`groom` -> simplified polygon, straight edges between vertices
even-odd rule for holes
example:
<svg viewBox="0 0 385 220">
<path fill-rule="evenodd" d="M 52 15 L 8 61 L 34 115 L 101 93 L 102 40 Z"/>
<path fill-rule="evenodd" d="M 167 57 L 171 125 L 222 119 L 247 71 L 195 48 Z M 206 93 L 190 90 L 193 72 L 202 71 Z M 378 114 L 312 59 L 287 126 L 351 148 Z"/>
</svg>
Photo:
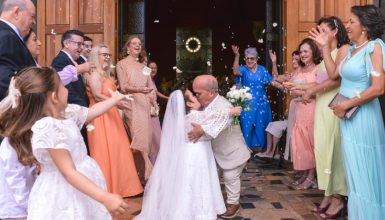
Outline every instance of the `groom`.
<svg viewBox="0 0 385 220">
<path fill-rule="evenodd" d="M 230 128 L 233 120 L 229 120 L 227 126 L 216 138 L 212 140 L 212 144 L 214 155 L 219 166 L 223 171 L 223 176 L 227 197 L 226 206 L 227 208 L 225 213 L 220 217 L 227 219 L 233 218 L 236 215 L 240 208 L 239 202 L 241 186 L 240 176 L 245 165 L 250 156 L 250 152 L 246 145 L 239 125 L 234 125 Z M 193 90 L 204 111 L 217 111 L 231 108 L 233 107 L 230 102 L 218 94 L 218 83 L 215 77 L 208 75 L 200 75 L 195 78 L 193 82 Z M 204 133 L 204 132 L 201 126 L 193 123 L 193 129 L 188 134 L 190 141 L 197 141 Z"/>
</svg>

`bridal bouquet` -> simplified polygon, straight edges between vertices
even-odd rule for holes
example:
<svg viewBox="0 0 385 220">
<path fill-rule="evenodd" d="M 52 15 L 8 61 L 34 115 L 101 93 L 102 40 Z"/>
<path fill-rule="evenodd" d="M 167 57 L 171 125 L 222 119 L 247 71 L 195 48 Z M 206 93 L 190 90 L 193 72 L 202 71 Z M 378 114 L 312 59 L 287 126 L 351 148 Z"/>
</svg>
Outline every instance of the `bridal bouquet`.
<svg viewBox="0 0 385 220">
<path fill-rule="evenodd" d="M 243 110 L 249 110 L 250 108 L 246 101 L 251 100 L 252 98 L 252 94 L 249 92 L 250 88 L 248 87 L 244 87 L 238 88 L 235 86 L 233 86 L 227 94 L 226 96 L 229 101 L 235 106 L 237 107 L 238 106 L 242 107 Z M 233 121 L 234 125 L 240 124 L 239 123 L 240 121 L 239 116 L 234 116 Z"/>
</svg>

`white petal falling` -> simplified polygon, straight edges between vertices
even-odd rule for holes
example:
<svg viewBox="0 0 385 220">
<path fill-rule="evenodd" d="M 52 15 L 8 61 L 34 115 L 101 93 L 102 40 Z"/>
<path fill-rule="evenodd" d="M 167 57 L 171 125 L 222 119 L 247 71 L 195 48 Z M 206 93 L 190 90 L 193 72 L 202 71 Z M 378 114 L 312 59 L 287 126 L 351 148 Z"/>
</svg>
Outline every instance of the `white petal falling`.
<svg viewBox="0 0 385 220">
<path fill-rule="evenodd" d="M 208 67 L 209 66 L 211 66 L 211 61 L 209 59 L 207 62 Z"/>
<path fill-rule="evenodd" d="M 154 23 L 159 23 L 161 21 L 159 20 L 154 20 Z"/>
<path fill-rule="evenodd" d="M 274 27 L 277 27 L 278 24 L 275 22 L 271 25 Z"/>
<path fill-rule="evenodd" d="M 263 43 L 263 39 L 261 37 L 259 40 L 258 38 L 258 43 Z"/>
<path fill-rule="evenodd" d="M 53 35 L 54 35 L 58 34 L 53 30 L 55 29 L 51 29 L 51 32 L 49 32 Z"/>
<path fill-rule="evenodd" d="M 95 126 L 91 124 L 88 124 L 86 127 L 87 131 L 90 132 L 94 130 L 95 128 Z"/>
</svg>

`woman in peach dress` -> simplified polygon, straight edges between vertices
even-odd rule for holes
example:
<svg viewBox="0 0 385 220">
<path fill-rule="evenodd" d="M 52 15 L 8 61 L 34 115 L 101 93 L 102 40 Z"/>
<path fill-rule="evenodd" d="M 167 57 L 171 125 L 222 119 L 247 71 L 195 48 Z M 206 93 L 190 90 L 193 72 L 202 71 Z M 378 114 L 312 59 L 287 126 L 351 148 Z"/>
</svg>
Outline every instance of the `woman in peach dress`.
<svg viewBox="0 0 385 220">
<path fill-rule="evenodd" d="M 117 107 L 113 107 L 102 115 L 95 119 L 87 126 L 88 132 L 88 139 L 91 157 L 95 159 L 100 167 L 105 177 L 107 185 L 108 191 L 119 194 L 123 197 L 135 196 L 143 192 L 143 188 L 140 182 L 134 162 L 133 155 L 130 148 L 130 143 Z M 111 56 L 110 51 L 106 45 L 100 44 L 91 49 L 89 61 L 95 64 L 95 68 L 86 76 L 87 92 L 90 102 L 90 107 L 103 100 L 107 99 L 110 95 L 109 90 L 116 91 L 115 81 L 111 76 L 110 62 Z M 127 105 L 128 101 L 125 100 L 118 105 L 122 106 Z"/>
<path fill-rule="evenodd" d="M 121 92 L 125 94 L 129 93 L 133 95 L 134 101 L 129 103 L 127 108 L 124 108 L 125 123 L 126 123 L 132 140 L 131 147 L 132 149 L 140 151 L 144 160 L 145 170 L 144 179 L 147 180 L 151 173 L 152 168 L 152 164 L 149 157 L 151 147 L 152 135 L 151 106 L 157 106 L 154 100 L 150 98 L 152 93 L 154 92 L 151 86 L 152 81 L 150 75 L 151 69 L 139 62 L 139 56 L 142 51 L 141 41 L 138 36 L 133 36 L 129 38 L 124 47 L 123 56 L 127 56 L 118 62 L 116 67 L 118 80 L 120 86 Z"/>
<path fill-rule="evenodd" d="M 304 176 L 298 181 L 296 189 L 307 189 L 311 187 L 316 187 L 315 176 L 315 170 L 314 139 L 314 119 L 315 101 L 313 100 L 307 104 L 303 104 L 301 101 L 301 97 L 299 96 L 295 102 L 294 112 L 295 116 L 294 125 L 292 129 L 292 135 L 291 142 L 292 146 L 293 162 L 294 169 L 300 171 L 305 171 Z M 317 66 L 321 60 L 320 52 L 316 44 L 310 39 L 304 39 L 299 46 L 300 56 L 300 63 L 301 68 L 293 78 L 293 83 L 296 84 L 315 83 L 316 81 Z M 302 91 L 294 90 L 290 92 L 300 94 L 304 91 Z"/>
</svg>

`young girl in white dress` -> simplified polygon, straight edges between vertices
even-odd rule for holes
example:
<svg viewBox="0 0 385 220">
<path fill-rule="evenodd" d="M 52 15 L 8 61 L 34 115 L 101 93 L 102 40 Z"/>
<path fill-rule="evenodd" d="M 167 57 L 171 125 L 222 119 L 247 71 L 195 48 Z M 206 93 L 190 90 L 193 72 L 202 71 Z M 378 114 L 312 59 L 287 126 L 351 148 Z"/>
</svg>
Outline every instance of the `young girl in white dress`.
<svg viewBox="0 0 385 220">
<path fill-rule="evenodd" d="M 33 154 L 42 169 L 33 186 L 30 194 L 28 208 L 28 219 L 34 220 L 49 219 L 81 220 L 90 219 L 112 219 L 110 213 L 114 215 L 122 214 L 128 206 L 120 196 L 107 192 L 104 178 L 99 168 L 94 160 L 87 156 L 85 145 L 79 130 L 84 123 L 100 115 L 126 97 L 119 93 L 112 93 L 112 97 L 88 109 L 77 105 L 67 105 L 68 92 L 61 82 L 57 73 L 49 68 L 30 67 L 19 72 L 15 79 L 13 91 L 9 91 L 13 105 L 4 111 L 0 116 L 0 126 L 2 134 L 9 137 L 14 147 L 28 152 L 32 149 Z"/>
<path fill-rule="evenodd" d="M 216 220 L 218 214 L 223 214 L 226 210 L 223 200 L 215 161 L 211 145 L 211 139 L 215 138 L 226 124 L 230 122 L 229 117 L 240 114 L 241 108 L 235 108 L 218 112 L 209 112 L 198 111 L 201 107 L 199 103 L 189 90 L 185 90 L 184 96 L 179 89 L 171 94 L 168 102 L 162 129 L 160 152 L 151 175 L 145 189 L 141 214 L 136 216 L 134 220 L 179 220 L 183 219 L 196 220 Z M 194 143 L 188 141 L 187 134 L 192 128 L 191 124 L 192 122 L 200 124 L 205 132 L 205 135 L 198 142 Z M 186 116 L 186 106 L 190 111 Z"/>
</svg>

